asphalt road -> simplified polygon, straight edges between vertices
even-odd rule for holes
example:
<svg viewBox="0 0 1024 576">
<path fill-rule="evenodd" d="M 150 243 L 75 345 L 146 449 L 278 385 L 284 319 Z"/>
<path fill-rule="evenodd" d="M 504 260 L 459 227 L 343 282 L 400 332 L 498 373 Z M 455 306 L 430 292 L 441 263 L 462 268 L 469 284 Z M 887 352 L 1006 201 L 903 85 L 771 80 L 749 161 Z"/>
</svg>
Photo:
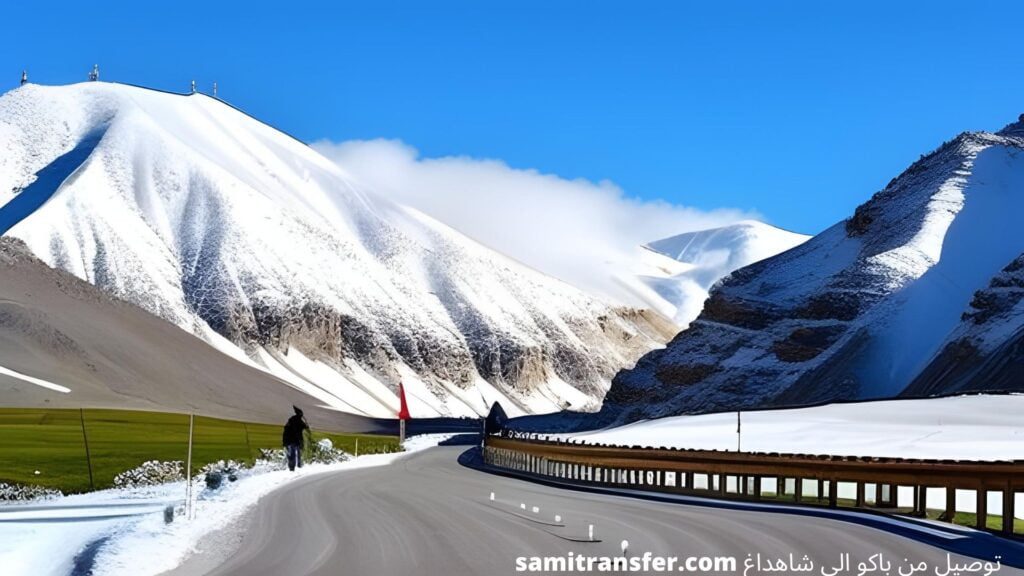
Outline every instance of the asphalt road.
<svg viewBox="0 0 1024 576">
<path fill-rule="evenodd" d="M 787 514 L 754 512 L 671 504 L 558 489 L 463 468 L 455 461 L 464 448 L 437 448 L 414 454 L 391 465 L 308 477 L 266 496 L 226 545 L 234 552 L 199 553 L 175 574 L 233 574 L 250 576 L 347 575 L 470 575 L 515 574 L 517 557 L 576 554 L 618 556 L 622 540 L 628 540 L 630 556 L 648 552 L 668 556 L 735 556 L 738 570 L 724 573 L 743 574 L 747 555 L 800 560 L 805 554 L 815 565 L 812 574 L 820 574 L 820 565 L 836 566 L 842 553 L 850 553 L 851 574 L 857 574 L 857 563 L 879 553 L 894 563 L 890 574 L 897 575 L 899 562 L 928 562 L 930 575 L 947 567 L 947 552 L 913 540 L 844 521 Z M 571 541 L 586 538 L 589 524 L 594 524 L 597 543 Z M 998 574 L 1024 574 L 1004 566 Z M 553 526 L 555 514 L 562 516 L 562 526 Z M 971 561 L 954 555 L 953 561 Z"/>
</svg>

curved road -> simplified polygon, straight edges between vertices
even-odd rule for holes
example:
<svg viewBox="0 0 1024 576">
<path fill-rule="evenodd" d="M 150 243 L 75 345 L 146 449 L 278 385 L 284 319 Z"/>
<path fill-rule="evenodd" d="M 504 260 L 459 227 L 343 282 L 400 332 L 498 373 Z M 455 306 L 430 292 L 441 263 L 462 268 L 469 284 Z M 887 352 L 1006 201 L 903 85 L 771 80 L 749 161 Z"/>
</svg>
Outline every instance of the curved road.
<svg viewBox="0 0 1024 576">
<path fill-rule="evenodd" d="M 740 575 L 747 555 L 760 553 L 773 558 L 808 555 L 815 563 L 813 574 L 820 574 L 819 565 L 835 566 L 841 552 L 848 552 L 854 566 L 849 573 L 856 574 L 856 563 L 880 552 L 895 563 L 906 559 L 946 568 L 947 552 L 916 541 L 849 522 L 788 514 L 756 512 L 670 504 L 559 489 L 467 469 L 455 462 L 463 447 L 431 449 L 408 456 L 386 466 L 319 475 L 296 481 L 264 498 L 232 539 L 234 551 L 218 558 L 201 552 L 174 573 L 259 576 L 338 575 L 482 575 L 515 573 L 517 556 L 579 554 L 617 556 L 623 539 L 628 539 L 631 556 L 647 552 L 669 556 L 736 556 Z M 597 543 L 571 541 L 586 537 L 588 524 L 594 524 Z M 998 574 L 1024 574 L 1005 566 Z M 564 526 L 554 526 L 554 514 L 561 515 Z"/>
</svg>

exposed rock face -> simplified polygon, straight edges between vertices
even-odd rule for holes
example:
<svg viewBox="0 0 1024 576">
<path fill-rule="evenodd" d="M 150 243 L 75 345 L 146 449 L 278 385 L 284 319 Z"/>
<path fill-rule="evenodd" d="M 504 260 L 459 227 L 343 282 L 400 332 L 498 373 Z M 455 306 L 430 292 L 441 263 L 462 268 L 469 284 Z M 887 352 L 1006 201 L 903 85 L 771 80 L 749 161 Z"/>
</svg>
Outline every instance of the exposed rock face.
<svg viewBox="0 0 1024 576">
<path fill-rule="evenodd" d="M 987 288 L 976 292 L 968 308 L 962 315 L 962 324 L 950 334 L 943 349 L 902 394 L 908 396 L 924 396 L 940 394 L 989 390 L 1024 390 L 1024 255 L 1021 255 L 994 277 Z"/>
<path fill-rule="evenodd" d="M 716 285 L 697 320 L 661 350 L 654 351 L 615 378 L 598 422 L 621 422 L 678 414 L 854 399 L 1024 387 L 1021 351 L 1024 347 L 1021 259 L 1005 264 L 1024 251 L 1024 237 L 1017 210 L 1024 207 L 1024 124 L 1013 124 L 999 133 L 965 133 L 918 160 L 845 220 L 794 249 L 739 270 Z"/>
<path fill-rule="evenodd" d="M 6 407 L 88 408 L 107 407 L 199 414 L 214 417 L 280 424 L 291 414 L 291 404 L 303 405 L 314 427 L 330 430 L 379 431 L 382 427 L 372 420 L 318 407 L 306 395 L 266 372 L 219 352 L 200 339 L 61 270 L 54 269 L 37 259 L 20 239 L 0 237 L 0 367 L 71 389 L 61 392 L 0 372 L 0 398 Z"/>
</svg>

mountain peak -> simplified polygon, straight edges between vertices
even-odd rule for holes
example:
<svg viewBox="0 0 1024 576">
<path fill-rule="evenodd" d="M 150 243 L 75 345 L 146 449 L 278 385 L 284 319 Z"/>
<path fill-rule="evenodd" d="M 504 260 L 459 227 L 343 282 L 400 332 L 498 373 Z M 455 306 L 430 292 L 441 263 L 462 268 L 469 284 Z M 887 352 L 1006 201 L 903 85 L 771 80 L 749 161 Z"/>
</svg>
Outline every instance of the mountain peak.
<svg viewBox="0 0 1024 576">
<path fill-rule="evenodd" d="M 1021 114 L 1016 122 L 1009 124 L 997 133 L 1000 135 L 1007 136 L 1019 136 L 1024 137 L 1024 114 Z"/>
<path fill-rule="evenodd" d="M 695 263 L 700 259 L 709 257 L 711 252 L 717 252 L 719 256 L 723 250 L 733 253 L 739 251 L 752 251 L 757 252 L 752 257 L 757 260 L 791 248 L 810 237 L 778 228 L 757 220 L 749 219 L 718 227 L 688 232 L 648 243 L 645 247 L 682 262 Z"/>
<path fill-rule="evenodd" d="M 744 220 L 720 227 L 688 232 L 648 243 L 645 248 L 662 256 L 674 260 L 681 269 L 664 276 L 650 276 L 643 278 L 646 284 L 674 307 L 673 317 L 677 324 L 685 326 L 697 317 L 712 286 L 721 279 L 741 268 L 784 252 L 806 241 L 808 236 L 787 231 L 756 220 Z"/>
</svg>

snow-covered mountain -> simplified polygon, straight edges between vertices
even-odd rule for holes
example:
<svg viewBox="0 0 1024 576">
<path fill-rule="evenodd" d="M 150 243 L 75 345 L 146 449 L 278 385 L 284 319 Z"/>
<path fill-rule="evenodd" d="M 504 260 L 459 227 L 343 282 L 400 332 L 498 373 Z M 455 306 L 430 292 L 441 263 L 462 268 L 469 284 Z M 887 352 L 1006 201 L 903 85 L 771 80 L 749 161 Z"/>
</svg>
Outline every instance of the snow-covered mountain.
<svg viewBox="0 0 1024 576">
<path fill-rule="evenodd" d="M 811 237 L 780 229 L 755 220 L 745 220 L 731 225 L 681 234 L 649 243 L 644 248 L 679 263 L 672 267 L 659 263 L 653 264 L 665 272 L 641 275 L 643 282 L 658 294 L 671 308 L 660 308 L 684 328 L 698 316 L 711 288 L 716 282 L 738 269 L 788 250 L 804 242 Z"/>
<path fill-rule="evenodd" d="M 109 83 L 94 82 L 58 87 L 27 85 L 0 97 L 0 233 L 21 239 L 36 256 L 207 340 L 226 354 L 269 372 L 330 407 L 359 414 L 386 416 L 394 414 L 398 381 L 404 382 L 414 416 L 480 414 L 497 399 L 514 413 L 596 408 L 616 371 L 672 336 L 673 326 L 653 312 L 621 307 L 585 294 L 485 248 L 431 218 L 368 193 L 330 161 L 302 143 L 213 98 L 197 94 L 186 96 Z"/>
<path fill-rule="evenodd" d="M 1022 389 L 1024 313 L 1021 267 L 1024 238 L 1019 216 L 1024 213 L 1024 118 L 997 133 L 964 133 L 922 158 L 856 210 L 853 216 L 789 251 L 737 271 L 713 290 L 699 318 L 662 350 L 655 351 L 616 378 L 605 402 L 603 419 L 630 420 L 674 414 L 837 400 L 948 393 L 961 390 Z"/>
</svg>

